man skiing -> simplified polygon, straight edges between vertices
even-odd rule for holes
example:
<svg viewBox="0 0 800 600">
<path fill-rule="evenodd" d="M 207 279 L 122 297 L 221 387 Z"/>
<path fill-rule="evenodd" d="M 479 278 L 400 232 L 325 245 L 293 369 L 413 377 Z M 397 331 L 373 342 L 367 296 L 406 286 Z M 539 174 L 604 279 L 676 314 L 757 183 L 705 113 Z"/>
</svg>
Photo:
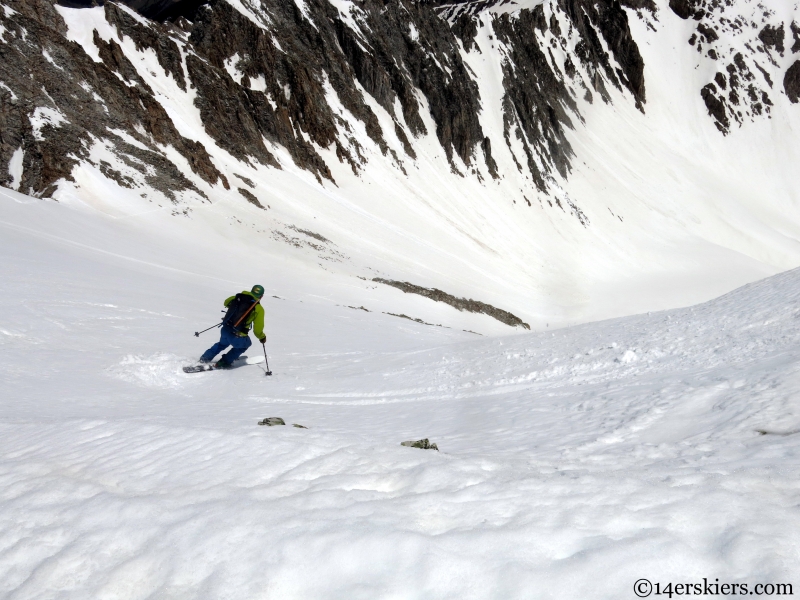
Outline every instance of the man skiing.
<svg viewBox="0 0 800 600">
<path fill-rule="evenodd" d="M 230 369 L 233 362 L 243 354 L 251 345 L 249 331 L 252 325 L 255 335 L 263 345 L 267 341 L 263 331 L 264 325 L 264 311 L 260 301 L 264 294 L 264 288 L 260 285 L 255 285 L 250 292 L 244 291 L 228 298 L 224 301 L 224 305 L 228 310 L 223 320 L 220 341 L 207 350 L 200 358 L 200 363 L 211 363 L 218 354 L 232 345 L 232 349 L 225 353 L 213 367 L 220 369 Z"/>
</svg>

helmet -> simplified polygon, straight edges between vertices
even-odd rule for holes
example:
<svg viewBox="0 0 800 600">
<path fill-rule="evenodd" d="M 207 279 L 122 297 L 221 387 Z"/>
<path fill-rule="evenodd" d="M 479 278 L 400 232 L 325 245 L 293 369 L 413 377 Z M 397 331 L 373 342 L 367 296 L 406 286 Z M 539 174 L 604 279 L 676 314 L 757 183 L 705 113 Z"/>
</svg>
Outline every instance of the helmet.
<svg viewBox="0 0 800 600">
<path fill-rule="evenodd" d="M 265 292 L 264 287 L 260 285 L 256 285 L 252 287 L 251 293 L 257 298 L 262 298 Z"/>
</svg>

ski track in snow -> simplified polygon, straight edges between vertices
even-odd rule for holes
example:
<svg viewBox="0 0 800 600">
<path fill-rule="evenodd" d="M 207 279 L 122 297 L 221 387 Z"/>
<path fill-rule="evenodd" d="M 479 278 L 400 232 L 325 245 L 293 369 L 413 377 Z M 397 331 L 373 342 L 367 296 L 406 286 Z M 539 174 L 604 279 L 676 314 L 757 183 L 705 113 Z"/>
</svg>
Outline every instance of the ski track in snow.
<svg viewBox="0 0 800 600">
<path fill-rule="evenodd" d="M 509 337 L 485 338 L 348 308 L 350 283 L 330 285 L 314 299 L 291 268 L 275 265 L 268 281 L 282 297 L 266 299 L 271 379 L 255 364 L 228 372 L 185 374 L 180 370 L 214 341 L 215 330 L 196 340 L 195 324 L 212 320 L 231 287 L 212 278 L 184 274 L 1 226 L 0 350 L 4 400 L 0 414 L 0 598 L 628 598 L 635 580 L 670 581 L 789 582 L 798 585 L 800 406 L 800 269 L 761 280 L 703 305 Z M 123 255 L 146 258 L 147 243 L 112 232 L 107 243 Z M 231 273 L 227 256 L 203 264 L 206 273 L 248 282 L 251 274 Z M 442 452 L 400 447 L 399 442 L 426 437 Z M 287 427 L 258 427 L 258 419 L 281 416 Z M 48 212 L 32 212 L 26 221 L 44 229 Z M 25 206 L 3 217 L 19 219 L 39 208 Z M 171 240 L 175 256 L 181 257 L 180 240 Z"/>
</svg>

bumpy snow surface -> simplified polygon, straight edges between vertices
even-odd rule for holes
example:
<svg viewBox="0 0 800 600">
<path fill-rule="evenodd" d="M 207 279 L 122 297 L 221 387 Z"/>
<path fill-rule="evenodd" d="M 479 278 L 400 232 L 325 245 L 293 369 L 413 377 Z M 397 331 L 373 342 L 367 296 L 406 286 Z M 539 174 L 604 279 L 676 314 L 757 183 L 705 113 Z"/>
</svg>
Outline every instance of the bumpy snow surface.
<svg viewBox="0 0 800 600">
<path fill-rule="evenodd" d="M 635 580 L 791 583 L 799 593 L 800 469 L 800 269 L 773 276 L 699 306 L 508 337 L 487 337 L 357 309 L 360 291 L 343 279 L 305 276 L 297 264 L 257 265 L 257 255 L 234 246 L 189 246 L 156 230 L 134 235 L 124 221 L 84 213 L 3 191 L 0 204 L 0 358 L 0 598 L 630 598 Z M 215 330 L 195 339 L 192 332 L 214 323 L 224 297 L 258 282 L 265 286 L 270 377 L 256 364 L 231 371 L 187 375 L 180 371 L 214 341 Z M 429 438 L 441 451 L 400 447 L 400 441 Z M 284 418 L 288 426 L 258 427 L 257 421 L 272 416 Z"/>
</svg>

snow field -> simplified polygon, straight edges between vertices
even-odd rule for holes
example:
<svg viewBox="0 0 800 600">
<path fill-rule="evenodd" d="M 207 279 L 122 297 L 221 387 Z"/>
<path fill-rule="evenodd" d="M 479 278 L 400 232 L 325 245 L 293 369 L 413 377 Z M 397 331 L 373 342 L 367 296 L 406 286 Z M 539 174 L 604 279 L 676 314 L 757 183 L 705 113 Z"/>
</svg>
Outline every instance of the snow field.
<svg viewBox="0 0 800 600">
<path fill-rule="evenodd" d="M 123 190 L 84 164 L 50 203 L 0 191 L 0 359 L 0 598 L 626 598 L 638 578 L 662 581 L 790 582 L 796 584 L 798 513 L 799 272 L 786 272 L 700 306 L 555 329 L 557 325 L 692 303 L 798 264 L 795 109 L 778 93 L 772 119 L 736 128 L 724 139 L 715 129 L 697 92 L 710 75 L 686 42 L 694 23 L 679 21 L 661 0 L 656 32 L 628 13 L 646 65 L 648 99 L 643 116 L 624 94 L 610 89 L 614 105 L 580 103 L 586 121 L 568 134 L 577 156 L 565 190 L 593 223 L 587 230 L 568 214 L 522 203 L 529 184 L 511 164 L 497 113 L 500 57 L 482 26 L 477 40 L 483 51 L 464 57 L 476 73 L 484 105 L 481 120 L 504 178 L 500 183 L 452 176 L 425 110 L 429 136 L 414 141 L 419 160 L 403 159 L 408 176 L 382 158 L 357 121 L 344 111 L 371 162 L 359 178 L 322 148 L 339 187 L 318 184 L 275 147 L 283 171 L 241 164 L 215 146 L 202 128 L 192 90 L 180 92 L 149 51 L 140 53 L 106 24 L 100 10 L 59 9 L 69 23 L 70 36 L 92 53 L 91 30 L 117 41 L 185 136 L 202 142 L 234 185 L 229 192 L 196 181 L 212 202 L 186 194 L 177 209 L 151 190 Z M 258 282 L 265 284 L 271 379 L 256 364 L 229 372 L 186 375 L 179 370 L 214 342 L 214 332 L 191 336 L 217 319 L 222 298 Z M 539 332 L 516 336 L 504 325 L 366 281 L 374 276 L 403 279 L 494 304 L 518 314 Z M 294 225 L 328 237 L 341 258 L 276 241 L 275 231 L 298 235 Z M 231 172 L 251 178 L 266 213 L 246 203 Z M 399 151 L 389 114 L 371 101 L 391 144 Z M 399 447 L 401 441 L 426 437 L 442 452 Z M 100 140 L 91 155 L 121 165 Z M 257 427 L 257 420 L 281 415 L 288 427 Z M 444 327 L 430 327 L 386 314 L 406 314 Z M 195 180 L 175 151 L 164 151 Z M 189 207 L 190 219 L 165 214 Z"/>
<path fill-rule="evenodd" d="M 115 39 L 161 102 L 182 135 L 202 143 L 233 185 L 229 191 L 200 180 L 173 149 L 163 150 L 208 197 L 208 202 L 191 193 L 180 194 L 177 207 L 151 188 L 124 189 L 105 179 L 98 170 L 85 164 L 74 170 L 75 183 L 63 182 L 56 196 L 60 202 L 154 226 L 229 238 L 278 260 L 289 254 L 306 268 L 323 269 L 336 276 L 385 277 L 438 288 L 455 295 L 474 298 L 508 310 L 538 329 L 696 303 L 768 275 L 800 265 L 793 172 L 798 111 L 778 94 L 772 119 L 749 123 L 724 138 L 715 128 L 697 92 L 707 80 L 710 59 L 699 68 L 697 54 L 686 41 L 691 31 L 661 0 L 657 22 L 648 17 L 654 31 L 631 10 L 628 18 L 645 61 L 647 88 L 646 115 L 635 109 L 629 93 L 609 89 L 614 104 L 577 100 L 584 124 L 576 117 L 568 136 L 576 155 L 568 181 L 553 180 L 553 195 L 570 197 L 592 223 L 586 228 L 567 211 L 547 205 L 552 198 L 534 190 L 529 176 L 519 172 L 506 145 L 500 111 L 504 50 L 493 34 L 490 15 L 484 14 L 476 40 L 481 49 L 461 54 L 474 73 L 483 108 L 480 118 L 485 135 L 489 137 L 502 179 L 491 180 L 477 151 L 473 162 L 485 181 L 452 173 L 421 94 L 419 98 L 428 135 L 413 140 L 417 161 L 405 155 L 394 133 L 394 118 L 403 119 L 401 110 L 392 115 L 365 94 L 384 131 L 387 143 L 398 153 L 406 173 L 368 138 L 361 122 L 343 108 L 333 89 L 327 86 L 328 105 L 349 124 L 368 162 L 358 176 L 336 158 L 333 148 L 317 148 L 331 169 L 336 184 L 317 182 L 312 174 L 296 167 L 284 149 L 268 145 L 283 169 L 241 163 L 218 147 L 204 130 L 191 87 L 184 93 L 161 68 L 151 50 L 140 52 L 105 22 L 102 8 L 79 10 L 59 7 L 69 27 L 68 36 L 97 58 L 93 29 L 105 40 Z M 292 227 L 313 231 L 329 239 L 338 256 L 284 241 L 298 234 Z M 100 142 L 91 154 L 124 173 L 126 167 Z M 409 316 L 449 326 L 460 326 L 460 320 L 436 321 L 423 300 Z M 254 4 L 237 2 L 234 6 L 254 22 L 270 20 Z M 358 11 L 345 2 L 335 4 L 351 26 L 358 30 Z M 268 210 L 252 207 L 235 189 L 244 184 Z M 541 3 L 536 0 L 499 6 L 494 12 L 510 12 Z M 503 333 L 489 318 L 479 327 L 463 327 L 486 334 Z M 251 179 L 255 187 L 246 186 L 235 174 Z M 455 158 L 457 170 L 469 170 Z M 235 75 L 235 56 L 228 59 Z"/>
<path fill-rule="evenodd" d="M 800 271 L 791 271 L 745 287 L 704 305 L 509 337 L 482 338 L 454 328 L 432 327 L 381 314 L 376 296 L 370 313 L 355 309 L 365 292 L 344 278 L 302 269 L 290 261 L 269 263 L 239 261 L 238 248 L 209 237 L 199 242 L 3 191 L 0 218 L 0 268 L 5 292 L 0 299 L 0 352 L 4 402 L 0 407 L 0 597 L 15 598 L 577 598 L 625 598 L 639 577 L 659 581 L 797 582 L 798 482 L 800 359 Z M 191 332 L 213 323 L 224 297 L 255 282 L 265 283 L 271 378 L 255 364 L 232 371 L 185 375 L 179 370 L 215 340 L 211 331 L 198 340 Z M 442 452 L 400 447 L 399 442 L 426 437 L 437 443 Z M 283 416 L 288 427 L 258 427 L 255 422 L 266 416 Z M 403 294 L 393 302 L 417 302 Z"/>
</svg>

